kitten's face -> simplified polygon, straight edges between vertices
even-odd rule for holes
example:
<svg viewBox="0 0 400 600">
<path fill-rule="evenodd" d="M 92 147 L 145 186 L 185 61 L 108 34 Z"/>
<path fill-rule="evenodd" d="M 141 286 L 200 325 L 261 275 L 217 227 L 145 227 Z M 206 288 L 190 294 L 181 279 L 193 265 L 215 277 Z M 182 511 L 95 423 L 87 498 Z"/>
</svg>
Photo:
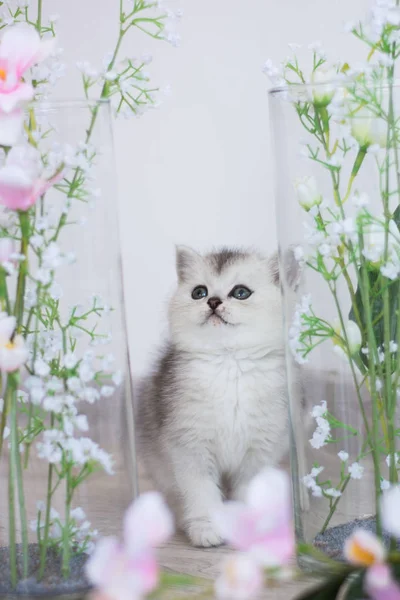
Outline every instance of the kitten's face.
<svg viewBox="0 0 400 600">
<path fill-rule="evenodd" d="M 227 250 L 203 256 L 187 248 L 178 248 L 177 253 L 178 287 L 170 303 L 170 326 L 172 339 L 181 349 L 207 351 L 226 349 L 237 350 L 260 346 L 281 347 L 282 339 L 282 322 L 280 292 L 274 280 L 274 275 L 270 261 L 255 254 Z"/>
</svg>

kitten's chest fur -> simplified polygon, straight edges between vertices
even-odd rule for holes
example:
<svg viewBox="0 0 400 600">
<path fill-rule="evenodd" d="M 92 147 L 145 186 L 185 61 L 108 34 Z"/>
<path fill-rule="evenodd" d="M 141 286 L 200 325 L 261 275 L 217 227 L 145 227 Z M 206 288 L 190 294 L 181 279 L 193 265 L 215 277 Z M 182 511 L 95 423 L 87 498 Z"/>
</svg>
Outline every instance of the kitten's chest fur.
<svg viewBox="0 0 400 600">
<path fill-rule="evenodd" d="M 269 440 L 269 432 L 273 426 L 279 427 L 286 418 L 285 383 L 283 357 L 278 354 L 269 354 L 259 350 L 235 354 L 214 355 L 194 357 L 187 362 L 182 381 L 182 401 L 176 405 L 176 416 L 180 425 L 180 434 L 190 446 L 191 441 L 197 445 L 200 438 L 213 453 L 222 471 L 232 471 L 246 454 L 254 449 L 262 452 L 263 447 Z M 197 439 L 191 439 L 194 431 Z"/>
</svg>

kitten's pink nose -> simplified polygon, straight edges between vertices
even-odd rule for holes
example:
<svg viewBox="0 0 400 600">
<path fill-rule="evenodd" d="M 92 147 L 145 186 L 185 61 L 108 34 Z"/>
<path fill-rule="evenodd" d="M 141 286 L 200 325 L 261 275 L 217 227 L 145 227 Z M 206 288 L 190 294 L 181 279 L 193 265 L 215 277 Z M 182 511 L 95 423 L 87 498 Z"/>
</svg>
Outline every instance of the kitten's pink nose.
<svg viewBox="0 0 400 600">
<path fill-rule="evenodd" d="M 220 298 L 216 297 L 212 297 L 208 300 L 208 304 L 213 311 L 221 304 L 222 304 L 222 300 Z"/>
</svg>

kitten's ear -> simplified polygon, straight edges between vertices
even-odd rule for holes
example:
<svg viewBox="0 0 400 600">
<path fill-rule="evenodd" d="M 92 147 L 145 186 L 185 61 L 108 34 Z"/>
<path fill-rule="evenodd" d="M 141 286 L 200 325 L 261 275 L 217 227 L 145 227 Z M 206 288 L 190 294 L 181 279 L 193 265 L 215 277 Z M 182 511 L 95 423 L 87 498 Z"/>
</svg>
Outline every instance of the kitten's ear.
<svg viewBox="0 0 400 600">
<path fill-rule="evenodd" d="M 179 282 L 185 281 L 190 273 L 194 270 L 196 264 L 199 261 L 200 255 L 188 246 L 176 246 L 176 269 L 178 277 Z"/>
<path fill-rule="evenodd" d="M 294 289 L 298 286 L 301 275 L 301 266 L 295 257 L 294 252 L 294 248 L 290 247 L 283 253 L 283 256 L 276 251 L 269 260 L 269 267 L 273 282 L 277 286 L 284 285 Z M 281 260 L 284 281 L 281 280 L 280 267 L 280 262 Z"/>
</svg>

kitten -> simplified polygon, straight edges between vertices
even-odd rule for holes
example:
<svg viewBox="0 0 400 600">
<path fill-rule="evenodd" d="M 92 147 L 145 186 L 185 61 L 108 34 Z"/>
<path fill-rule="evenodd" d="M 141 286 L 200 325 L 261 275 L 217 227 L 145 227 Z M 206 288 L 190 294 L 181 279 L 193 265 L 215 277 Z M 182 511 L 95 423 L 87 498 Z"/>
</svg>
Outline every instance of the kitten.
<svg viewBox="0 0 400 600">
<path fill-rule="evenodd" d="M 263 466 L 277 463 L 288 450 L 288 419 L 281 306 L 277 256 L 267 259 L 253 252 L 225 249 L 203 256 L 186 247 L 178 247 L 177 252 L 178 287 L 171 300 L 169 312 L 170 341 L 152 377 L 145 382 L 139 396 L 138 435 L 146 465 L 157 486 L 175 512 L 179 526 L 184 529 L 193 545 L 205 547 L 219 545 L 222 541 L 212 522 L 212 514 L 222 504 L 226 491 L 232 499 L 242 499 L 249 481 Z"/>
</svg>

